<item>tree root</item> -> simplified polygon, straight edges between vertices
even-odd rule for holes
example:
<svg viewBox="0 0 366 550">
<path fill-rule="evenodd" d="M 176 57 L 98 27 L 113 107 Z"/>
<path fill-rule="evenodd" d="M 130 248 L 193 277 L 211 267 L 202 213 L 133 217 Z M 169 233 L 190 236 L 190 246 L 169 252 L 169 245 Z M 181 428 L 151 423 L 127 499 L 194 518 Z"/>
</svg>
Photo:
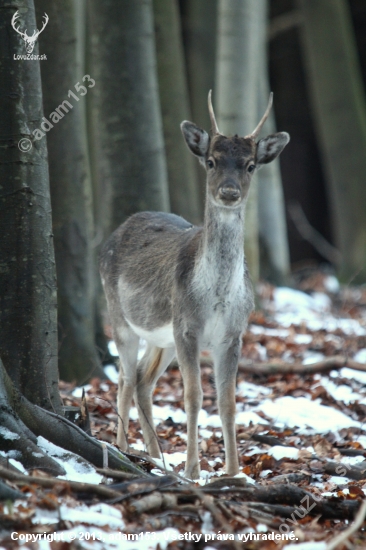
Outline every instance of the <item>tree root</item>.
<svg viewBox="0 0 366 550">
<path fill-rule="evenodd" d="M 15 388 L 0 361 L 0 427 L 0 450 L 13 453 L 12 458 L 16 458 L 28 469 L 41 469 L 56 476 L 65 474 L 64 469 L 54 460 L 45 454 L 36 444 L 36 436 L 41 436 L 55 444 L 84 458 L 97 467 L 103 467 L 103 449 L 100 442 L 87 434 L 77 426 L 61 416 L 41 408 L 31 403 Z M 108 445 L 108 467 L 128 472 L 140 476 L 151 476 L 132 463 L 129 459 L 112 447 Z"/>
</svg>

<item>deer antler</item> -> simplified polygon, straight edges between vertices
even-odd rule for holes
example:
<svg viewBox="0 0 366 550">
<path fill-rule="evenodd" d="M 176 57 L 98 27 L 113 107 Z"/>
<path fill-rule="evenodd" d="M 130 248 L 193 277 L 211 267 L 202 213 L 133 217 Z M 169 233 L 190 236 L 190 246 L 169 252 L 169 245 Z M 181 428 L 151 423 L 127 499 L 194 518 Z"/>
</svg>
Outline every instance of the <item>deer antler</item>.
<svg viewBox="0 0 366 550">
<path fill-rule="evenodd" d="M 249 138 L 256 139 L 260 132 L 264 124 L 267 119 L 273 104 L 273 92 L 271 92 L 269 97 L 269 101 L 265 112 L 262 118 L 255 129 L 254 129 L 252 133 L 244 137 Z"/>
<path fill-rule="evenodd" d="M 16 22 L 19 17 L 19 11 L 17 10 L 14 14 L 12 20 L 11 19 L 11 24 L 15 31 L 22 36 L 23 39 L 28 38 L 27 31 L 26 29 L 25 32 L 20 31 L 20 29 L 15 26 Z"/>
<path fill-rule="evenodd" d="M 212 97 L 212 90 L 210 90 L 208 96 L 208 108 L 211 122 L 212 130 L 213 135 L 218 134 L 220 134 L 217 123 L 215 117 L 214 111 L 213 109 L 211 95 Z"/>
</svg>

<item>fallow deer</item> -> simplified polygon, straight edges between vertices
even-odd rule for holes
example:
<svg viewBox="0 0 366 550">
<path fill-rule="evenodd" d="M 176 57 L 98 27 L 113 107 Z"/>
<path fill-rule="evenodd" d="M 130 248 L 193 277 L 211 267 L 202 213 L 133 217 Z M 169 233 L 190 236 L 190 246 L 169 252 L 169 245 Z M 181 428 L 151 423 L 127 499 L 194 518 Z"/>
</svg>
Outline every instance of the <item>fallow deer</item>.
<svg viewBox="0 0 366 550">
<path fill-rule="evenodd" d="M 122 450 L 126 450 L 130 407 L 133 397 L 138 410 L 146 447 L 151 457 L 161 457 L 152 414 L 152 392 L 158 379 L 176 355 L 183 376 L 185 409 L 187 416 L 187 455 L 185 475 L 194 480 L 199 475 L 198 440 L 198 416 L 202 403 L 199 356 L 202 349 L 211 350 L 226 454 L 226 471 L 230 476 L 239 473 L 235 427 L 236 404 L 235 400 L 236 376 L 242 336 L 253 308 L 253 295 L 244 255 L 244 226 L 245 210 L 251 179 L 256 169 L 276 158 L 290 140 L 286 132 L 275 133 L 257 141 L 258 135 L 272 107 L 272 93 L 266 111 L 255 130 L 245 137 L 227 137 L 219 132 L 209 93 L 208 102 L 212 128 L 212 136 L 189 121 L 182 122 L 181 127 L 187 146 L 205 167 L 207 174 L 206 199 L 203 227 L 194 226 L 177 215 L 157 212 L 142 212 L 133 215 L 114 232 L 103 246 L 100 264 L 101 275 L 106 295 L 111 324 L 120 359 L 118 398 L 119 419 L 117 441 Z M 137 360 L 140 338 L 147 340 L 147 348 L 141 360 Z"/>
</svg>

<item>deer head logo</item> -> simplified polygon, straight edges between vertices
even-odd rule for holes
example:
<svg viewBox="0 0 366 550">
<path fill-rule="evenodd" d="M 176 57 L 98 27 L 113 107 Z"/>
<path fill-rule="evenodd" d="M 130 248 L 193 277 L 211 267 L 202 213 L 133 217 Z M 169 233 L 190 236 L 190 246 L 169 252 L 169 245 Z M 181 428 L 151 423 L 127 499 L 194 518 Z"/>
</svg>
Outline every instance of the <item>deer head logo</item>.
<svg viewBox="0 0 366 550">
<path fill-rule="evenodd" d="M 17 21 L 19 17 L 19 13 L 20 12 L 16 11 L 12 19 L 11 23 L 14 30 L 21 36 L 24 41 L 26 45 L 26 49 L 27 53 L 32 53 L 37 39 L 40 34 L 44 29 L 48 23 L 49 19 L 48 15 L 45 12 L 44 17 L 43 25 L 41 29 L 34 30 L 33 35 L 28 37 L 27 33 L 27 29 L 23 32 L 18 28 L 16 26 Z"/>
</svg>

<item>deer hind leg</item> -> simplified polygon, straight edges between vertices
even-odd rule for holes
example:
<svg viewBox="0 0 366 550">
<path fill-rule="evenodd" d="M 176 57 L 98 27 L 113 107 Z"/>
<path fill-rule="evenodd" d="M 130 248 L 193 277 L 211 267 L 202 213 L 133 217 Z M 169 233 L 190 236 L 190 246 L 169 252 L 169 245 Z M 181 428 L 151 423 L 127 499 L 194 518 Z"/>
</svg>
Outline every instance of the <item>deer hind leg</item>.
<svg viewBox="0 0 366 550">
<path fill-rule="evenodd" d="M 137 368 L 138 374 L 138 380 L 135 395 L 135 402 L 138 408 L 139 417 L 145 443 L 147 448 L 147 452 L 153 457 L 159 458 L 161 455 L 153 420 L 152 407 L 152 394 L 157 381 L 160 376 L 166 369 L 175 355 L 175 348 L 159 348 L 149 343 L 147 349 Z"/>
<path fill-rule="evenodd" d="M 120 359 L 120 366 L 118 386 L 118 395 L 117 399 L 118 405 L 118 414 L 117 445 L 125 452 L 128 446 L 128 437 L 129 415 L 133 394 L 135 390 L 137 379 L 137 356 L 138 352 L 139 338 L 125 322 L 114 327 L 114 336 Z"/>
</svg>

